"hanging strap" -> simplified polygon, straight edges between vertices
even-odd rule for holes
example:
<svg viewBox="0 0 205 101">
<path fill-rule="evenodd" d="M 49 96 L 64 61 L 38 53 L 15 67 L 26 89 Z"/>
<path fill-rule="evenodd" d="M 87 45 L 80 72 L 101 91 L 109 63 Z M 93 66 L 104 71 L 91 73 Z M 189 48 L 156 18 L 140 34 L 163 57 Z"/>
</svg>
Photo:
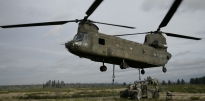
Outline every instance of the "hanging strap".
<svg viewBox="0 0 205 101">
<path fill-rule="evenodd" d="M 114 83 L 115 73 L 114 75 L 115 69 L 115 64 L 113 64 L 113 77 L 112 75 L 113 80 L 112 81 L 113 91 L 114 93 Z"/>
<path fill-rule="evenodd" d="M 138 69 L 139 71 L 139 80 L 141 80 L 140 73 L 141 75 L 140 70 L 141 69 Z"/>
</svg>

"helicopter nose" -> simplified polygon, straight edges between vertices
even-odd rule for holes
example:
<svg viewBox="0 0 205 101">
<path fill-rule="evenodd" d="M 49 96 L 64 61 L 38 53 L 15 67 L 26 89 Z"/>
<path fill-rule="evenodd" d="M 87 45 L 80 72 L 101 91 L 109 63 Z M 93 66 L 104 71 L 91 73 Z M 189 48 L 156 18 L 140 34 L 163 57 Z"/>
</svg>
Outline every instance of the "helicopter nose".
<svg viewBox="0 0 205 101">
<path fill-rule="evenodd" d="M 72 43 L 74 42 L 70 41 L 66 43 L 65 44 L 65 48 L 66 48 L 70 51 L 71 51 Z"/>
</svg>

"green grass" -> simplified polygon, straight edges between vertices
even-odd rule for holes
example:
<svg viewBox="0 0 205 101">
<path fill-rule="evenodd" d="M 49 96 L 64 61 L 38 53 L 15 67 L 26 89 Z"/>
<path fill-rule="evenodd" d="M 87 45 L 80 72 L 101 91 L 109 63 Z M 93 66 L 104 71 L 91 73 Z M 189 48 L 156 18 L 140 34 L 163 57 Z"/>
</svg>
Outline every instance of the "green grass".
<svg viewBox="0 0 205 101">
<path fill-rule="evenodd" d="M 0 91 L 0 95 L 1 94 L 18 93 L 22 95 L 16 96 L 11 96 L 10 98 L 6 97 L 4 97 L 0 98 L 0 101 L 10 100 L 12 97 L 12 99 L 29 101 L 30 100 L 38 100 L 49 101 L 49 99 L 53 99 L 55 101 L 63 101 L 66 99 L 71 98 L 75 100 L 73 101 L 83 101 L 82 99 L 86 100 L 87 101 L 96 101 L 97 97 L 111 97 L 112 101 L 127 101 L 127 99 L 119 98 L 119 92 L 115 90 L 116 89 L 122 88 L 126 89 L 126 87 L 121 87 L 114 87 L 114 89 L 114 93 L 112 87 L 108 87 L 102 88 L 104 87 L 94 88 L 93 87 L 87 88 L 43 88 L 30 89 L 24 90 L 16 90 Z M 158 88 L 162 88 L 162 91 L 166 92 L 167 91 L 175 92 L 188 93 L 205 93 L 205 85 L 164 85 Z M 203 97 L 194 96 L 192 97 L 191 97 L 187 100 L 196 100 L 200 101 L 203 100 Z M 174 99 L 165 100 L 167 99 L 160 99 L 156 101 L 169 101 L 173 100 Z M 141 101 L 155 101 L 154 99 L 144 99 Z M 181 100 L 184 98 L 180 97 L 180 98 L 176 100 Z M 100 99 L 104 99 L 101 101 L 107 101 L 106 99 L 102 98 Z M 24 93 L 23 97 L 22 94 L 22 93 Z"/>
<path fill-rule="evenodd" d="M 63 92 L 69 92 L 73 90 L 83 90 L 81 91 L 88 90 L 100 90 L 109 89 L 113 89 L 110 87 L 103 87 L 105 88 L 101 87 L 97 87 L 95 88 L 89 87 L 91 88 L 85 87 L 87 88 L 37 88 L 22 90 L 6 90 L 2 92 L 5 92 L 18 93 L 18 92 L 22 93 L 20 92 L 55 92 L 57 90 L 61 90 Z M 120 87 L 122 86 L 118 87 L 114 87 L 114 89 L 122 88 L 126 88 L 124 87 Z M 1 94 L 2 91 L 0 91 Z"/>
<path fill-rule="evenodd" d="M 183 93 L 205 93 L 205 85 L 163 85 L 162 87 L 161 85 L 162 91 L 180 92 Z"/>
<path fill-rule="evenodd" d="M 23 90 L 9 91 L 7 92 L 14 93 L 26 93 L 26 94 L 22 96 L 18 96 L 12 97 L 15 99 L 46 99 L 56 99 L 73 98 L 78 98 L 95 97 L 104 97 L 115 96 L 119 96 L 119 92 L 115 91 L 114 91 L 110 88 L 69 88 L 48 88 L 44 89 L 39 89 L 27 90 Z M 116 89 L 118 88 L 113 88 Z M 71 92 L 72 94 L 69 93 Z"/>
<path fill-rule="evenodd" d="M 199 100 L 201 98 L 197 96 L 192 96 L 191 98 L 190 96 L 190 100 Z"/>
<path fill-rule="evenodd" d="M 5 91 L 0 91 L 0 94 L 7 94 L 11 92 Z"/>
</svg>

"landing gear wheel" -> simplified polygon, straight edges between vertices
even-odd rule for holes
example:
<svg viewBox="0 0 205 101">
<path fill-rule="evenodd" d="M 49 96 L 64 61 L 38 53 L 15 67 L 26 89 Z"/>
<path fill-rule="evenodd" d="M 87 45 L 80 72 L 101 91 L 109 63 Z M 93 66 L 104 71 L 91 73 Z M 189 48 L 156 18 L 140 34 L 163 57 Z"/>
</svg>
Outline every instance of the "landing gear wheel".
<svg viewBox="0 0 205 101">
<path fill-rule="evenodd" d="M 105 72 L 107 69 L 107 67 L 105 66 L 101 66 L 100 69 L 101 72 Z"/>
<path fill-rule="evenodd" d="M 123 64 L 120 64 L 120 68 L 123 69 L 129 68 L 127 67 L 129 66 L 125 63 L 121 63 Z"/>
<path fill-rule="evenodd" d="M 141 71 L 141 74 L 145 74 L 145 72 L 143 68 Z"/>
<path fill-rule="evenodd" d="M 167 68 L 166 70 L 165 66 L 163 66 L 162 70 L 165 74 L 167 72 Z"/>
</svg>

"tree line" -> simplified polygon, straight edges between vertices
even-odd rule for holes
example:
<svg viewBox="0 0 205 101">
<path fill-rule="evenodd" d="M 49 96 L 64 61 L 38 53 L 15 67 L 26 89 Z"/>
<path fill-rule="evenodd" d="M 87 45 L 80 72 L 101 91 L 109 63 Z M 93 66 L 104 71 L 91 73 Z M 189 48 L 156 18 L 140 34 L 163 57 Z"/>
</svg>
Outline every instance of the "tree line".
<svg viewBox="0 0 205 101">
<path fill-rule="evenodd" d="M 52 80 L 47 81 L 45 84 L 43 82 L 43 88 L 49 87 L 60 88 L 64 86 L 65 86 L 65 85 L 64 81 L 60 81 L 60 83 L 58 79 L 58 81 Z"/>
<path fill-rule="evenodd" d="M 116 82 L 115 81 L 114 85 L 111 83 L 65 83 L 64 81 L 54 80 L 50 80 L 48 81 L 44 84 L 43 82 L 43 88 L 60 88 L 64 87 L 65 88 L 79 88 L 83 87 L 81 88 L 86 87 L 93 87 L 91 88 L 96 87 L 106 87 L 119 86 L 123 84 Z"/>
<path fill-rule="evenodd" d="M 193 84 L 205 84 L 205 76 L 197 78 L 190 78 L 190 82 L 188 83 Z"/>
<path fill-rule="evenodd" d="M 205 76 L 201 77 L 197 78 L 199 77 L 194 78 L 190 78 L 190 81 L 186 83 L 193 84 L 205 84 Z M 184 85 L 185 83 L 184 79 L 179 80 L 179 78 L 177 81 L 173 82 L 172 83 L 169 79 L 167 83 L 164 79 L 161 83 L 163 85 Z"/>
<path fill-rule="evenodd" d="M 161 84 L 164 85 L 181 85 L 185 84 L 185 83 L 184 79 L 179 80 L 179 79 L 175 82 L 171 82 L 169 79 L 167 83 L 164 79 Z"/>
</svg>

